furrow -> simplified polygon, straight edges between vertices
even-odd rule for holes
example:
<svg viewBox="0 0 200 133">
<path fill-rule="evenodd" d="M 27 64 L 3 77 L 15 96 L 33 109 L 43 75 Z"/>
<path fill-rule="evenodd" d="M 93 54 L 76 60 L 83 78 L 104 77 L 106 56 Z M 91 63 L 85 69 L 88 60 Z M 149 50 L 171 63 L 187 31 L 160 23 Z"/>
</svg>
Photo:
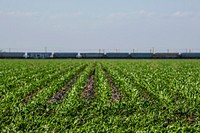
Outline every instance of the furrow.
<svg viewBox="0 0 200 133">
<path fill-rule="evenodd" d="M 113 102 L 117 101 L 121 101 L 122 97 L 120 93 L 118 91 L 113 81 L 105 68 L 103 68 L 103 70 L 107 80 L 108 81 L 112 91 L 112 100 Z"/>
<path fill-rule="evenodd" d="M 81 71 L 71 79 L 69 80 L 71 81 L 67 82 L 67 84 L 60 90 L 51 98 L 48 100 L 50 103 L 55 103 L 63 100 L 64 96 L 69 90 L 72 86 L 77 80 L 80 76 L 86 67 L 86 66 L 82 69 L 81 70 Z"/>
<path fill-rule="evenodd" d="M 94 92 L 95 86 L 95 78 L 94 80 L 95 70 L 97 69 L 94 69 L 92 73 L 88 79 L 87 78 L 87 83 L 82 93 L 82 97 L 86 99 L 93 99 L 94 98 L 95 90 Z"/>
<path fill-rule="evenodd" d="M 41 88 L 37 88 L 37 90 L 33 93 L 26 96 L 23 100 L 24 103 L 28 103 L 28 101 L 29 101 L 42 90 Z"/>
<path fill-rule="evenodd" d="M 39 87 L 35 89 L 35 91 L 26 95 L 23 100 L 25 102 L 23 103 L 28 103 L 28 101 L 29 101 L 35 96 L 39 93 L 45 88 L 49 87 L 50 86 L 52 81 L 57 78 L 61 76 L 59 75 L 63 75 L 64 74 L 66 70 L 62 70 L 62 71 L 55 73 L 52 77 L 47 79 L 48 80 L 43 81 L 45 84 L 44 85 Z"/>
</svg>

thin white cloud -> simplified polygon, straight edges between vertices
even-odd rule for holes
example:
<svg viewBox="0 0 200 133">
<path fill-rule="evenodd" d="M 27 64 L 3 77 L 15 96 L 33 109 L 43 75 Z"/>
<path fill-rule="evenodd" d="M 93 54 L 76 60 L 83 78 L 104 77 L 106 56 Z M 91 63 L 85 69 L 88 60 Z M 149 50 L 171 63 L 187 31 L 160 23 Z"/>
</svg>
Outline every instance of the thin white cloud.
<svg viewBox="0 0 200 133">
<path fill-rule="evenodd" d="M 156 14 L 153 12 L 149 12 L 142 10 L 140 11 L 133 12 L 134 15 L 146 17 L 150 17 Z"/>
<path fill-rule="evenodd" d="M 48 15 L 50 19 L 56 19 L 69 18 L 75 18 L 84 16 L 85 15 L 81 12 L 73 12 L 71 13 L 61 13 L 53 14 L 55 13 L 51 14 L 47 14 L 47 17 Z"/>
<path fill-rule="evenodd" d="M 195 17 L 199 17 L 200 16 L 200 12 L 184 11 L 178 11 L 172 14 L 173 17 L 191 17 L 189 18 Z"/>
<path fill-rule="evenodd" d="M 10 11 L 4 12 L 6 11 L 0 11 L 0 15 L 3 16 L 8 16 L 21 17 L 28 17 L 35 16 L 39 14 L 39 12 L 29 12 L 15 11 Z"/>
<path fill-rule="evenodd" d="M 118 18 L 133 17 L 150 17 L 156 14 L 153 12 L 149 12 L 142 10 L 139 11 L 126 12 L 122 12 L 112 13 L 108 14 L 107 18 Z"/>
<path fill-rule="evenodd" d="M 106 14 L 90 13 L 76 12 L 72 12 L 54 13 L 49 14 L 51 13 L 32 12 L 14 11 L 10 11 L 4 12 L 6 11 L 0 11 L 0 16 L 4 16 L 19 17 L 24 17 L 41 16 L 45 16 L 51 19 L 58 19 L 75 18 L 89 18 L 101 20 L 108 19 L 112 20 L 113 19 L 134 18 L 132 17 L 150 17 L 156 14 L 153 12 L 149 12 L 142 10 L 138 11 L 124 12 L 115 12 Z"/>
</svg>

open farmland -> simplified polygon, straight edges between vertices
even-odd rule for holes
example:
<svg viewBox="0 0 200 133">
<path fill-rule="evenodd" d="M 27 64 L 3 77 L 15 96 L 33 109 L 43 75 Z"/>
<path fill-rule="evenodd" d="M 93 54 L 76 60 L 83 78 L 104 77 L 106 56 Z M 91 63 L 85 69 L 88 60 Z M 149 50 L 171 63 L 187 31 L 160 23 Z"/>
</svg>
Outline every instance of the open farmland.
<svg viewBox="0 0 200 133">
<path fill-rule="evenodd" d="M 166 131 L 170 131 L 175 132 L 179 131 L 188 132 L 200 132 L 200 60 L 0 60 L 0 132 L 42 132 L 46 131 L 61 132 L 124 132 Z"/>
</svg>

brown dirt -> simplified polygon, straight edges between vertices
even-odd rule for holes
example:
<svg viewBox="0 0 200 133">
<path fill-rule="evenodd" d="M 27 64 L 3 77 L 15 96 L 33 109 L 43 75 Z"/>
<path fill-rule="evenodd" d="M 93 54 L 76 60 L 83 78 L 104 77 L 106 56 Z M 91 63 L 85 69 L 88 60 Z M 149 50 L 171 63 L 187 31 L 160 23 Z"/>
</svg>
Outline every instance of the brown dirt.
<svg viewBox="0 0 200 133">
<path fill-rule="evenodd" d="M 176 116 L 170 119 L 169 118 L 163 123 L 163 127 L 165 127 L 165 128 L 169 126 L 171 124 L 175 123 L 177 121 L 183 121 L 189 124 L 194 124 L 196 122 L 197 118 L 195 115 L 190 115 L 189 117 L 186 113 L 180 114 L 182 113 L 179 113 L 175 115 Z"/>
<path fill-rule="evenodd" d="M 23 102 L 27 104 L 28 102 L 29 101 L 35 96 L 42 90 L 41 88 L 37 88 L 36 91 L 30 94 L 28 94 L 25 98 L 24 96 Z M 44 86 L 48 87 L 50 84 L 51 83 L 48 83 Z"/>
<path fill-rule="evenodd" d="M 107 79 L 109 83 L 112 90 L 112 100 L 113 102 L 117 101 L 121 101 L 122 97 L 120 93 L 118 91 L 115 85 L 114 84 L 114 83 L 110 77 L 106 69 L 103 69 Z"/>
<path fill-rule="evenodd" d="M 195 123 L 197 118 L 196 116 L 192 115 L 189 117 L 187 117 L 186 121 L 191 124 L 191 123 Z"/>
<path fill-rule="evenodd" d="M 27 95 L 23 100 L 24 103 L 28 103 L 29 99 L 30 100 L 42 90 L 40 88 L 36 88 L 38 89 L 33 93 Z"/>
<path fill-rule="evenodd" d="M 91 76 L 87 79 L 87 83 L 82 93 L 82 97 L 84 97 L 86 99 L 93 99 L 94 97 L 95 91 L 94 90 L 95 86 L 94 88 L 95 84 L 95 82 L 94 78 L 95 70 L 94 70 Z"/>
<path fill-rule="evenodd" d="M 80 76 L 82 72 L 81 70 L 81 72 L 72 78 L 66 85 L 53 96 L 49 101 L 51 103 L 55 103 L 61 101 L 64 97 L 64 96 L 68 91 L 71 87 L 76 81 Z"/>
<path fill-rule="evenodd" d="M 62 100 L 63 99 L 63 95 L 69 90 L 67 89 L 73 85 L 71 84 L 74 84 L 77 79 L 80 75 L 83 70 L 84 70 L 86 66 L 84 66 L 84 68 L 80 71 L 81 72 L 77 75 L 66 84 L 65 87 L 63 87 L 60 91 L 55 94 L 53 98 L 51 98 L 51 100 L 48 100 L 51 101 L 52 100 L 53 101 L 51 102 L 58 101 L 59 101 L 60 98 Z M 37 89 L 36 90 L 36 91 L 30 94 L 29 94 L 25 97 L 24 97 L 23 101 L 24 103 L 28 103 L 28 101 L 29 101 L 43 89 L 39 88 Z M 47 83 L 46 86 L 47 87 L 51 84 L 49 83 Z"/>
</svg>

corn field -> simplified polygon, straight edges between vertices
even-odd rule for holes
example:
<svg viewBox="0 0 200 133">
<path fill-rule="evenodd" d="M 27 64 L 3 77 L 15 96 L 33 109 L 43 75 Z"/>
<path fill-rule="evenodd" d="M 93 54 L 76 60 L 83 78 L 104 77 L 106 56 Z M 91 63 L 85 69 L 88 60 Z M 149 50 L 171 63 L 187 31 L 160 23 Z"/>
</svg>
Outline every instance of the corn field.
<svg viewBox="0 0 200 133">
<path fill-rule="evenodd" d="M 173 132 L 200 132 L 200 60 L 0 60 L 0 131 L 3 132 L 96 132 Z"/>
</svg>

